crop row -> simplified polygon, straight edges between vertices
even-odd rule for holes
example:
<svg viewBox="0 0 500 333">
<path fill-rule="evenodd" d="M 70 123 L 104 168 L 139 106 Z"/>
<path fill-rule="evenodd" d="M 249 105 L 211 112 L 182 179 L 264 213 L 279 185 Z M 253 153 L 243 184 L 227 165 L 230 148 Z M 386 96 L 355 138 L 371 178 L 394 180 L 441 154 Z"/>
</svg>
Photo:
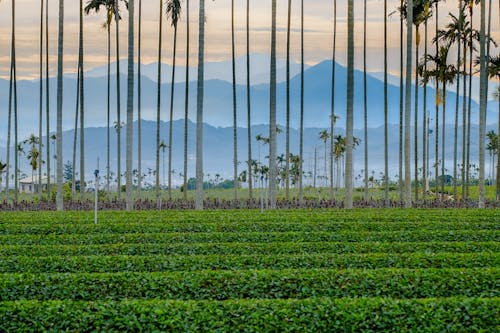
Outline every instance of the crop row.
<svg viewBox="0 0 500 333">
<path fill-rule="evenodd" d="M 13 301 L 21 299 L 51 300 L 55 299 L 78 300 L 87 300 L 135 298 L 148 299 L 209 300 L 244 299 L 277 299 L 323 297 L 372 297 L 417 298 L 462 296 L 471 297 L 499 297 L 500 268 L 460 269 L 430 269 L 349 269 L 345 270 L 325 269 L 212 271 L 212 270 L 159 273 L 65 273 L 15 274 L 6 273 L 0 275 L 0 301 Z"/>
<path fill-rule="evenodd" d="M 208 270 L 283 269 L 327 268 L 332 269 L 365 268 L 367 269 L 378 268 L 465 268 L 496 267 L 500 266 L 500 253 L 441 253 L 437 254 L 423 253 L 388 254 L 333 254 L 321 253 L 319 254 L 268 255 L 188 255 L 114 256 L 58 256 L 42 257 L 20 256 L 0 257 L 0 273 L 29 273 L 52 272 L 68 273 L 87 272 L 158 272 Z"/>
<path fill-rule="evenodd" d="M 117 221 L 125 223 L 139 220 L 145 223 L 152 222 L 174 223 L 205 222 L 233 222 L 246 221 L 254 223 L 264 223 L 276 221 L 280 221 L 292 223 L 297 222 L 326 222 L 330 221 L 343 222 L 415 222 L 432 220 L 438 222 L 479 222 L 498 221 L 500 218 L 497 211 L 472 209 L 468 210 L 415 210 L 407 210 L 395 209 L 389 210 L 377 209 L 353 210 L 352 211 L 338 210 L 285 210 L 261 212 L 254 210 L 235 210 L 230 212 L 226 211 L 205 211 L 201 212 L 191 211 L 152 211 L 120 212 L 116 211 L 110 212 L 99 212 L 99 219 L 104 222 Z M 42 224 L 48 223 L 57 224 L 78 224 L 93 223 L 93 214 L 89 212 L 82 212 L 0 212 L 0 224 L 9 223 Z"/>
<path fill-rule="evenodd" d="M 350 232 L 346 231 L 336 232 L 252 232 L 240 233 L 224 232 L 202 233 L 146 233 L 124 234 L 80 234 L 16 235 L 0 235 L 0 245 L 44 245 L 101 244 L 124 243 L 198 243 L 207 242 L 211 243 L 232 242 L 320 242 L 328 241 L 333 242 L 358 242 L 362 241 L 399 242 L 462 241 L 500 241 L 500 230 L 480 230 L 476 231 L 464 230 L 453 230 L 449 231 L 441 230 L 412 230 L 410 231 L 366 232 Z"/>
<path fill-rule="evenodd" d="M 500 324 L 498 313 L 500 302 L 499 298 L 467 298 L 395 299 L 373 298 L 347 299 L 316 298 L 300 300 L 234 300 L 221 302 L 215 301 L 165 301 L 161 300 L 139 301 L 84 302 L 62 301 L 39 302 L 35 301 L 0 302 L 0 331 L 26 332 L 41 331 L 94 331 L 117 332 L 131 331 L 194 332 L 269 332 L 273 331 L 302 332 L 372 332 L 376 331 L 393 332 L 409 331 L 450 332 L 461 332 L 496 331 Z"/>
<path fill-rule="evenodd" d="M 437 222 L 433 221 L 417 222 L 363 222 L 351 223 L 331 221 L 294 223 L 275 221 L 264 223 L 258 223 L 243 221 L 237 222 L 178 222 L 174 223 L 156 222 L 136 222 L 124 223 L 120 222 L 102 223 L 97 225 L 91 224 L 54 224 L 50 223 L 38 224 L 8 224 L 0 225 L 0 235 L 15 234 L 36 234 L 40 235 L 55 234 L 93 234 L 112 233 L 116 234 L 127 233 L 162 233 L 185 232 L 314 232 L 342 232 L 346 231 L 353 232 L 372 231 L 377 232 L 384 231 L 439 230 L 471 230 L 475 231 L 482 230 L 500 230 L 500 224 L 496 222 Z"/>
<path fill-rule="evenodd" d="M 262 243 L 160 243 L 153 244 L 131 243 L 89 245 L 6 245 L 0 246 L 0 256 L 29 256 L 33 257 L 48 256 L 86 256 L 133 255 L 206 255 L 210 254 L 219 255 L 237 255 L 260 254 L 276 255 L 283 254 L 301 254 L 306 253 L 310 254 L 327 253 L 343 254 L 354 253 L 403 253 L 422 252 L 431 253 L 454 252 L 459 253 L 500 252 L 500 243 L 492 241 L 487 242 L 374 242 L 284 242 Z"/>
</svg>

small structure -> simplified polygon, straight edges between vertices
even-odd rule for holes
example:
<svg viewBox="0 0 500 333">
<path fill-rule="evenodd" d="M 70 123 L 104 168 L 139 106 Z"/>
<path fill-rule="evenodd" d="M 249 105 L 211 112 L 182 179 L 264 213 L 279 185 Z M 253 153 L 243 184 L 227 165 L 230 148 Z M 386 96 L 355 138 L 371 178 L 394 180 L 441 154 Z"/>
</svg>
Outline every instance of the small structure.
<svg viewBox="0 0 500 333">
<path fill-rule="evenodd" d="M 37 193 L 38 191 L 39 186 L 38 175 L 37 175 L 33 177 L 27 177 L 19 180 L 19 191 L 22 193 Z M 41 181 L 42 192 L 43 191 L 47 191 L 48 183 L 48 177 L 46 176 L 42 176 Z M 53 178 L 54 177 L 51 177 L 51 181 L 52 185 L 54 183 Z"/>
</svg>

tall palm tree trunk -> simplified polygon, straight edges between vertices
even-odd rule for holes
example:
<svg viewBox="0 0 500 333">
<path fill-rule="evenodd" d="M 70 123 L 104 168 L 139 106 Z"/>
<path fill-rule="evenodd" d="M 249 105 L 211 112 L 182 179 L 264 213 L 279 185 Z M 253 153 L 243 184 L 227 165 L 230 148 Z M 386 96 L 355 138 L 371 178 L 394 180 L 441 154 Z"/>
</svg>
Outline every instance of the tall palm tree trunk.
<svg viewBox="0 0 500 333">
<path fill-rule="evenodd" d="M 441 192 L 444 193 L 444 189 L 446 180 L 445 175 L 445 143 L 446 145 L 445 138 L 446 114 L 446 82 L 443 82 L 443 97 L 442 118 L 442 129 L 441 133 L 442 137 L 441 142 L 441 161 L 442 159 L 441 168 Z"/>
<path fill-rule="evenodd" d="M 127 123 L 126 142 L 127 146 L 126 153 L 126 209 L 129 211 L 133 209 L 133 189 L 132 187 L 133 183 L 132 179 L 133 175 L 132 171 L 133 167 L 133 124 L 134 116 L 133 118 L 134 96 L 134 0 L 129 0 L 129 15 L 128 38 L 128 57 L 127 98 Z"/>
<path fill-rule="evenodd" d="M 186 54 L 185 77 L 185 102 L 184 125 L 184 147 L 183 170 L 183 197 L 186 202 L 187 198 L 187 170 L 188 148 L 188 126 L 189 96 L 189 67 L 190 49 L 189 51 L 190 43 L 190 39 L 189 6 L 189 0 L 186 0 Z"/>
<path fill-rule="evenodd" d="M 138 194 L 140 200 L 142 196 L 142 113 L 142 88 L 141 65 L 141 52 L 142 24 L 142 0 L 138 0 L 138 45 L 137 68 L 137 86 L 138 84 L 137 93 L 137 110 L 138 114 L 137 116 L 138 122 L 137 126 L 138 130 L 138 135 L 137 133 L 138 140 L 137 144 L 138 158 L 137 180 Z"/>
<path fill-rule="evenodd" d="M 387 50 L 387 0 L 384 0 L 384 198 L 385 206 L 388 207 L 389 205 L 389 176 L 388 133 L 388 66 L 387 57 L 388 59 Z M 368 193 L 368 162 L 365 162 L 365 192 Z M 365 110 L 365 129 L 367 126 L 367 115 Z M 367 138 L 365 138 L 365 150 L 367 151 L 368 144 L 367 143 Z M 366 161 L 368 156 L 365 156 Z M 366 104 L 366 97 L 365 99 L 365 106 Z M 365 70 L 365 76 L 366 74 L 366 68 Z M 366 85 L 365 90 L 366 92 Z"/>
<path fill-rule="evenodd" d="M 467 149 L 466 156 L 466 180 L 465 197 L 468 201 L 469 197 L 469 191 L 470 169 L 470 156 L 471 124 L 471 118 L 472 96 L 472 77 L 473 51 L 473 36 L 471 32 L 469 35 L 469 86 L 468 95 L 467 118 Z M 470 26 L 473 27 L 473 1 L 469 1 Z"/>
<path fill-rule="evenodd" d="M 401 204 L 404 200 L 403 189 L 403 149 L 404 151 L 403 142 L 403 138 L 404 134 L 403 130 L 404 116 L 404 99 L 403 90 L 404 68 L 403 43 L 403 16 L 401 13 L 400 18 L 400 74 L 399 109 L 399 155 L 398 153 L 399 161 L 399 165 L 398 163 L 399 171 L 398 183 L 399 187 L 399 197 Z M 400 2 L 400 8 L 403 8 L 404 1 L 402 0 Z"/>
<path fill-rule="evenodd" d="M 199 39 L 198 62 L 198 71 L 197 94 L 197 113 L 196 146 L 196 196 L 195 207 L 198 211 L 203 209 L 203 110 L 204 88 L 204 52 L 205 30 L 204 24 L 205 24 L 205 0 L 200 0 L 199 17 Z"/>
<path fill-rule="evenodd" d="M 121 120 L 121 100 L 120 77 L 120 59 L 119 36 L 119 23 L 120 17 L 118 7 L 119 0 L 115 0 L 115 13 L 114 13 L 116 28 L 116 35 L 115 39 L 116 47 L 116 90 L 117 88 L 116 96 L 117 118 L 117 125 L 116 129 L 117 133 L 117 185 L 118 187 L 117 192 L 117 196 L 119 200 L 121 196 L 121 129 L 122 125 Z"/>
<path fill-rule="evenodd" d="M 111 36 L 110 25 L 108 22 L 107 27 L 107 153 L 106 176 L 106 186 L 108 198 L 109 201 L 110 193 L 110 177 L 111 179 L 110 170 L 110 132 L 111 128 L 110 119 L 110 98 L 111 64 Z"/>
<path fill-rule="evenodd" d="M 160 209 L 161 207 L 160 190 L 160 135 L 161 110 L 161 77 L 162 55 L 162 43 L 163 21 L 163 0 L 159 0 L 160 6 L 159 10 L 158 43 L 157 68 L 157 94 L 156 117 L 156 142 L 155 177 L 155 196 L 157 204 L 157 208 Z"/>
<path fill-rule="evenodd" d="M 486 56 L 486 33 L 485 29 L 486 21 L 486 7 L 485 0 L 481 0 L 480 6 L 481 10 L 480 41 L 480 98 L 479 121 L 479 197 L 478 204 L 479 208 L 485 208 L 485 159 L 486 119 L 487 97 L 487 79 Z"/>
<path fill-rule="evenodd" d="M 71 169 L 72 173 L 71 178 L 72 176 L 71 183 L 72 181 L 71 192 L 71 201 L 75 200 L 76 196 L 76 164 L 77 146 L 78 130 L 79 108 L 79 104 L 80 96 L 79 89 L 81 82 L 81 73 L 78 67 L 77 74 L 76 100 L 75 110 L 74 127 L 73 139 L 72 160 Z"/>
<path fill-rule="evenodd" d="M 414 116 L 414 171 L 415 201 L 419 201 L 419 195 L 418 172 L 418 131 L 418 116 L 419 106 L 418 101 L 419 93 L 418 89 L 419 83 L 418 81 L 419 77 L 418 72 L 419 50 L 420 36 L 419 29 L 419 25 L 416 25 L 415 50 L 415 66 L 416 70 L 415 81 L 415 102 L 414 100 L 415 105 Z"/>
<path fill-rule="evenodd" d="M 456 109 L 455 110 L 454 138 L 454 152 L 453 175 L 453 194 L 454 198 L 457 198 L 457 188 L 458 166 L 458 134 L 459 112 L 459 105 L 460 83 L 460 70 L 459 72 L 461 61 L 461 40 L 459 39 L 457 44 L 457 66 L 456 64 L 457 72 L 457 84 L 455 105 Z M 459 3 L 459 15 L 461 16 L 462 1 L 460 0 Z"/>
<path fill-rule="evenodd" d="M 276 209 L 276 191 L 277 173 L 276 158 L 277 154 L 276 149 L 277 144 L 276 141 L 276 98 L 276 0 L 272 0 L 272 18 L 271 41 L 270 82 L 270 131 L 269 154 L 269 196 L 271 209 Z"/>
<path fill-rule="evenodd" d="M 57 77 L 57 134 L 56 138 L 57 152 L 56 151 L 57 159 L 57 189 L 56 202 L 57 210 L 60 211 L 64 210 L 63 195 L 63 177 L 62 134 L 62 123 L 63 101 L 63 51 L 64 29 L 64 0 L 59 0 L 58 45 Z"/>
<path fill-rule="evenodd" d="M 10 157 L 11 147 L 12 115 L 13 113 L 13 90 L 14 72 L 15 50 L 14 43 L 15 39 L 14 32 L 15 27 L 13 22 L 12 27 L 11 54 L 11 59 L 9 75 L 9 90 L 8 113 L 8 120 L 7 141 L 6 172 L 6 181 L 5 194 L 6 200 L 9 200 L 9 193 L 10 169 L 10 165 L 11 159 Z M 17 150 L 16 144 L 14 147 L 14 154 Z M 14 2 L 13 5 L 14 8 Z"/>
<path fill-rule="evenodd" d="M 346 147 L 345 176 L 345 183 L 346 193 L 344 205 L 346 209 L 353 209 L 353 126 L 353 113 L 354 91 L 354 0 L 348 0 L 348 32 L 347 55 L 347 100 L 346 123 Z"/>
<path fill-rule="evenodd" d="M 49 65 L 49 45 L 48 14 L 48 0 L 45 3 L 45 60 L 46 64 L 45 69 L 45 86 L 46 95 L 45 93 L 46 121 L 46 155 L 47 177 L 47 193 L 48 191 L 47 200 L 49 201 L 51 197 L 52 190 L 51 183 L 51 162 L 50 139 L 50 98 L 49 94 L 50 90 Z"/>
<path fill-rule="evenodd" d="M 363 23 L 363 91 L 364 113 L 364 200 L 368 201 L 368 130 L 367 94 L 367 51 L 366 47 L 367 39 L 367 2 L 368 1 L 364 0 Z M 386 18 L 386 1 L 384 1 L 384 101 L 386 97 L 386 70 L 387 61 L 386 52 L 387 33 Z M 388 148 L 387 147 L 384 141 L 384 149 Z M 385 111 L 385 104 L 384 102 L 384 110 Z M 384 112 L 384 116 L 387 114 Z M 333 138 L 333 132 L 332 135 Z"/>
<path fill-rule="evenodd" d="M 252 200 L 253 198 L 253 184 L 252 161 L 252 142 L 251 119 L 251 103 L 250 80 L 250 13 L 250 0 L 247 0 L 246 5 L 246 55 L 247 65 L 246 69 L 247 79 L 247 83 L 246 87 L 247 91 L 247 122 L 248 126 L 247 131 L 248 158 L 248 177 L 249 195 L 249 199 Z"/>
<path fill-rule="evenodd" d="M 335 92 L 336 70 L 336 49 L 337 15 L 337 0 L 334 0 L 333 14 L 334 18 L 333 27 L 333 36 L 332 59 L 332 66 L 331 89 L 331 101 L 330 124 L 330 145 L 331 149 L 330 154 L 330 200 L 334 200 L 333 168 L 334 154 L 333 150 L 334 144 L 334 136 L 335 112 Z M 303 85 L 301 89 L 303 91 Z M 302 106 L 303 108 L 303 101 Z"/>
<path fill-rule="evenodd" d="M 289 161 L 290 153 L 290 39 L 291 17 L 291 0 L 288 0 L 287 15 L 287 27 L 286 62 L 286 133 L 285 166 L 285 196 L 286 200 L 289 200 L 289 173 L 290 165 Z M 325 170 L 325 176 L 326 174 L 326 168 Z M 325 161 L 326 164 L 326 158 Z"/>
<path fill-rule="evenodd" d="M 467 152 L 466 146 L 468 145 L 467 138 L 467 43 L 468 42 L 464 41 L 463 46 L 463 89 L 462 112 L 462 168 L 461 173 L 462 191 L 462 195 L 461 199 L 463 200 L 467 197 L 465 196 L 466 190 L 466 175 L 467 169 L 466 165 L 467 159 L 466 160 Z"/>
<path fill-rule="evenodd" d="M 43 149 L 43 142 L 42 138 L 43 132 L 43 31 L 44 21 L 43 17 L 44 7 L 44 2 L 45 1 L 41 0 L 40 15 L 40 23 L 39 46 L 39 128 L 38 135 L 39 139 L 38 144 L 38 183 L 38 202 L 40 203 L 42 199 L 42 171 Z"/>
<path fill-rule="evenodd" d="M 410 167 L 411 153 L 410 130 L 411 132 L 411 85 L 412 63 L 412 42 L 413 36 L 412 32 L 413 22 L 413 0 L 408 0 L 407 5 L 407 51 L 406 74 L 405 99 L 404 130 L 404 155 L 405 177 L 405 207 L 409 208 L 412 206 L 411 187 L 411 171 Z"/>
<path fill-rule="evenodd" d="M 168 194 L 170 200 L 172 197 L 172 151 L 173 143 L 172 145 L 173 137 L 173 115 L 174 103 L 175 81 L 176 55 L 177 45 L 177 23 L 175 23 L 174 28 L 174 34 L 173 57 L 173 62 L 171 83 L 170 106 L 169 129 L 169 135 L 168 160 L 169 158 L 168 167 Z"/>
<path fill-rule="evenodd" d="M 80 116 L 80 196 L 82 200 L 85 192 L 85 124 L 84 101 L 84 47 L 83 40 L 84 42 L 83 27 L 83 0 L 80 0 L 79 23 L 79 62 L 78 66 L 80 73 L 80 81 L 79 92 L 78 92 L 80 96 L 79 100 Z"/>
<path fill-rule="evenodd" d="M 300 115 L 299 152 L 299 203 L 302 204 L 303 202 L 303 160 L 304 162 L 303 154 L 304 156 L 303 148 L 304 126 L 304 0 L 301 0 L 301 66 L 300 87 L 301 91 L 300 102 Z M 331 192 L 333 192 L 333 187 L 331 183 Z M 331 181 L 333 181 L 332 172 L 331 174 Z"/>
<path fill-rule="evenodd" d="M 235 38 L 234 15 L 234 0 L 231 0 L 231 30 L 232 52 L 232 80 L 233 114 L 233 170 L 234 192 L 234 200 L 236 201 L 238 198 L 238 156 L 237 149 L 238 145 L 237 132 L 237 107 L 236 84 L 236 70 L 235 47 Z"/>
<path fill-rule="evenodd" d="M 422 177 L 423 181 L 423 192 L 422 196 L 425 201 L 428 189 L 428 167 L 427 169 L 428 162 L 428 158 L 427 154 L 428 148 L 428 132 L 429 130 L 427 126 L 428 125 L 427 114 L 427 83 L 428 82 L 424 81 L 423 94 L 423 124 L 422 139 L 423 143 L 422 150 L 422 157 L 423 173 Z M 428 19 L 426 19 L 424 23 L 424 59 L 427 59 L 428 49 Z M 427 72 L 427 63 L 428 62 L 424 61 L 424 73 Z"/>
<path fill-rule="evenodd" d="M 436 93 L 435 106 L 435 166 L 434 164 L 435 172 L 435 192 L 437 193 L 439 189 L 439 182 L 440 184 L 439 177 L 439 108 L 440 100 L 439 93 L 440 95 L 439 89 L 440 85 L 438 80 L 436 80 L 435 95 Z M 435 31 L 436 37 L 438 34 L 439 23 L 438 16 L 438 12 L 439 8 L 438 6 L 438 2 L 436 2 L 435 6 L 436 16 Z M 436 43 L 436 57 L 440 56 L 439 55 L 439 38 Z M 443 181 L 443 179 L 440 180 Z"/>
</svg>

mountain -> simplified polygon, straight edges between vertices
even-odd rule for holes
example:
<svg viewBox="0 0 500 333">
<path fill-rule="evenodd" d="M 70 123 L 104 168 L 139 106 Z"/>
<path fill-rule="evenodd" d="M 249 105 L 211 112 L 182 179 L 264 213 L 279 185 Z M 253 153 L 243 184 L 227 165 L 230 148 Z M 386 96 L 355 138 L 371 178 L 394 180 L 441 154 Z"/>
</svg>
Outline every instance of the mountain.
<svg viewBox="0 0 500 333">
<path fill-rule="evenodd" d="M 329 122 L 329 116 L 331 108 L 331 81 L 332 61 L 325 61 L 308 69 L 305 73 L 305 127 L 322 127 Z M 220 80 L 205 80 L 204 122 L 213 126 L 226 127 L 232 125 L 232 100 L 231 83 Z M 85 80 L 85 96 L 86 126 L 91 127 L 106 125 L 106 97 L 107 77 L 90 77 Z M 26 136 L 37 132 L 38 110 L 38 81 L 18 81 L 20 136 Z M 368 96 L 369 114 L 368 121 L 369 127 L 380 127 L 383 123 L 383 83 L 374 78 L 368 76 Z M 269 110 L 269 84 L 260 84 L 251 87 L 252 124 L 268 124 Z M 76 80 L 66 76 L 64 80 L 63 127 L 68 130 L 73 127 L 76 102 Z M 345 123 L 346 98 L 346 68 L 336 64 L 335 112 L 340 118 L 338 122 L 339 127 Z M 143 119 L 152 120 L 156 118 L 156 83 L 144 76 L 142 86 L 142 109 Z M 355 71 L 355 87 L 354 114 L 355 128 L 362 128 L 363 112 L 363 76 L 361 71 Z M 300 83 L 300 74 L 291 79 L 291 126 L 295 128 L 299 127 Z M 389 124 L 399 124 L 399 88 L 389 84 L 388 90 Z M 238 125 L 246 128 L 246 87 L 238 84 L 237 89 Z M 184 118 L 184 83 L 175 83 L 174 120 Z M 285 123 L 286 85 L 283 81 L 277 85 L 277 114 L 279 123 Z M 7 118 L 8 80 L 0 80 L 0 117 Z M 170 84 L 166 83 L 161 86 L 162 93 L 161 114 L 162 120 L 167 120 L 170 96 Z M 196 112 L 196 81 L 191 81 L 190 86 L 190 99 L 189 117 L 194 120 Z M 448 92 L 447 124 L 453 124 L 455 93 Z M 111 122 L 116 121 L 115 77 L 111 79 Z M 126 89 L 126 76 L 122 74 L 121 119 L 125 121 Z M 488 123 L 496 123 L 498 118 L 498 102 L 490 102 Z M 51 89 L 51 111 L 52 112 L 51 129 L 55 129 L 56 89 Z M 429 87 L 427 98 L 430 118 L 434 116 L 434 90 Z M 0 141 L 6 141 L 7 120 L 0 123 Z M 477 124 L 477 103 L 472 101 L 473 122 Z M 54 77 L 51 81 L 51 87 L 55 88 L 56 83 Z M 423 93 L 421 88 L 419 96 L 421 107 Z"/>
<path fill-rule="evenodd" d="M 216 127 L 204 124 L 204 171 L 208 176 L 217 173 L 226 178 L 232 177 L 232 127 Z M 105 174 L 106 156 L 106 128 L 100 127 L 93 127 L 86 130 L 86 178 L 90 178 L 97 164 L 97 158 L 100 158 L 101 174 Z M 305 128 L 304 139 L 304 165 L 306 172 L 312 171 L 314 163 L 314 151 L 316 148 L 318 175 L 324 175 L 324 144 L 319 138 L 319 132 L 326 127 Z M 370 172 L 374 171 L 376 179 L 383 169 L 383 127 L 369 129 L 369 164 Z M 155 170 L 155 131 L 156 123 L 151 121 L 143 121 L 143 171 L 148 174 L 148 169 Z M 173 122 L 173 165 L 176 185 L 181 182 L 180 173 L 183 167 L 183 119 Z M 391 180 L 396 177 L 398 165 L 398 127 L 392 124 L 389 129 L 389 151 Z M 268 147 L 254 140 L 257 134 L 267 136 L 270 127 L 263 125 L 254 125 L 252 129 L 253 158 L 267 163 Z M 194 176 L 195 160 L 195 124 L 189 121 L 188 140 L 188 159 L 189 177 Z M 238 128 L 239 168 L 240 172 L 245 169 L 245 162 L 247 154 L 246 128 Z M 65 163 L 72 159 L 73 130 L 63 132 L 63 159 Z M 446 126 L 446 137 L 447 147 L 446 156 L 448 172 L 452 172 L 453 151 L 452 147 L 453 137 L 453 126 Z M 478 127 L 474 124 L 471 129 L 471 143 L 472 161 L 477 161 L 478 157 Z M 360 174 L 363 167 L 363 143 L 354 150 L 354 163 L 355 175 Z M 115 171 L 116 163 L 116 132 L 111 130 L 111 170 Z M 292 154 L 298 154 L 299 134 L 297 130 L 291 129 L 291 150 Z M 20 169 L 25 173 L 30 174 L 30 167 L 25 156 L 20 156 Z M 285 137 L 283 133 L 278 135 L 278 154 L 283 154 L 285 150 Z M 168 143 L 168 123 L 161 122 L 161 137 Z M 123 136 L 122 148 L 123 168 L 125 167 L 125 137 Z M 134 157 L 136 159 L 137 126 L 135 122 Z M 0 146 L 0 160 L 5 161 L 5 148 Z M 354 135 L 363 140 L 363 134 L 361 130 L 355 130 Z M 336 130 L 336 134 L 346 135 L 344 129 L 339 126 Z M 433 149 L 431 155 L 430 165 L 434 164 Z M 496 126 L 489 126 L 487 130 L 494 130 Z M 435 138 L 431 134 L 430 139 L 432 145 Z M 169 161 L 167 152 L 164 160 Z M 133 161 L 136 169 L 137 161 Z M 488 166 L 490 158 L 486 159 Z"/>
<path fill-rule="evenodd" d="M 269 83 L 270 73 L 270 56 L 263 54 L 256 53 L 250 55 L 251 77 L 251 85 Z M 219 62 L 206 62 L 204 67 L 205 69 L 205 80 L 219 80 L 232 82 L 232 61 L 221 61 Z M 246 55 L 236 58 L 236 79 L 238 84 L 245 85 L 247 80 L 246 69 L 247 60 Z M 158 66 L 157 62 L 141 65 L 141 74 L 146 77 L 155 82 L 157 81 L 157 72 Z M 277 82 L 282 82 L 286 80 L 286 61 L 278 58 L 277 63 Z M 86 72 L 86 76 L 91 78 L 105 77 L 107 74 L 107 66 L 101 66 L 91 69 Z M 162 63 L 161 69 L 162 73 L 161 78 L 162 82 L 167 83 L 171 83 L 172 70 L 172 66 L 168 64 Z M 176 70 L 175 82 L 180 83 L 185 82 L 185 66 L 181 63 L 177 63 Z M 300 64 L 295 62 L 291 62 L 290 67 L 291 77 L 300 73 Z M 127 76 L 127 60 L 123 59 L 120 62 L 120 73 Z M 195 81 L 197 78 L 197 69 L 192 67 L 189 72 L 189 81 Z M 116 75 L 116 62 L 111 63 L 111 74 Z M 73 74 L 69 77 L 76 78 L 76 74 Z M 310 68 L 306 64 L 305 69 Z"/>
</svg>

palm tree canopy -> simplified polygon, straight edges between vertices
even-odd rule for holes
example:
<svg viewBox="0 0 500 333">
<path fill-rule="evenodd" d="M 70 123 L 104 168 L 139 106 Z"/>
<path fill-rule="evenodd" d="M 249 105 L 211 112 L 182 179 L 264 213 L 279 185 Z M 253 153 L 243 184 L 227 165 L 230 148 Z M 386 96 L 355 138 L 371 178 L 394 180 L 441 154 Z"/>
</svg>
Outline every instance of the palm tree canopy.
<svg viewBox="0 0 500 333">
<path fill-rule="evenodd" d="M 449 50 L 449 45 L 444 45 L 439 48 L 439 52 L 437 55 L 427 54 L 423 61 L 427 63 L 427 71 L 424 70 L 424 63 L 420 64 L 418 68 L 418 71 L 422 78 L 422 83 L 427 83 L 431 80 L 442 83 L 447 84 L 453 83 L 459 70 L 453 65 L 448 64 L 447 61 Z"/>
<path fill-rule="evenodd" d="M 432 16 L 432 6 L 440 0 L 413 0 L 413 25 L 418 26 L 427 20 Z M 407 0 L 403 0 L 403 7 L 398 7 L 397 12 L 399 12 L 406 21 L 407 15 Z"/>
<path fill-rule="evenodd" d="M 103 7 L 107 10 L 106 11 L 107 18 L 105 23 L 108 27 L 110 25 L 113 19 L 113 15 L 116 15 L 115 10 L 115 2 L 119 0 L 90 0 L 84 8 L 85 15 L 89 15 L 90 12 L 93 11 L 98 14 L 102 6 Z M 128 1 L 126 0 L 120 0 L 125 2 L 126 7 L 128 8 Z M 121 17 L 118 12 L 118 19 L 122 20 L 121 19 Z"/>
<path fill-rule="evenodd" d="M 319 132 L 319 138 L 326 143 L 326 142 L 330 137 L 330 135 L 328 131 L 326 130 L 322 130 L 324 131 Z"/>
<path fill-rule="evenodd" d="M 167 0 L 167 5 L 166 12 L 169 19 L 170 17 L 172 26 L 177 27 L 178 20 L 180 19 L 181 8 L 181 4 L 180 0 Z"/>
</svg>

